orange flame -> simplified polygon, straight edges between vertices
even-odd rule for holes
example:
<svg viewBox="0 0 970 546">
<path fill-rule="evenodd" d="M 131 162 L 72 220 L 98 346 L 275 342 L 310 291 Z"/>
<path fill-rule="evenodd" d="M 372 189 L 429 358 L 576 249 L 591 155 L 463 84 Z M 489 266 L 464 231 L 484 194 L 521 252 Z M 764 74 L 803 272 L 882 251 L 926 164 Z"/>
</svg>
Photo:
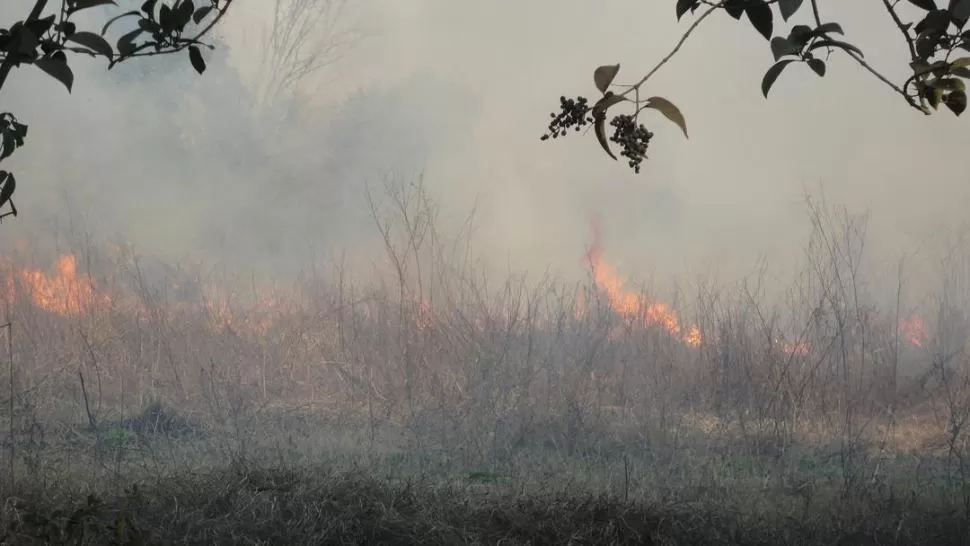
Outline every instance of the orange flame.
<svg viewBox="0 0 970 546">
<path fill-rule="evenodd" d="M 918 347 L 922 347 L 927 338 L 926 327 L 921 318 L 917 317 L 900 320 L 899 327 L 899 333 L 912 345 Z"/>
<path fill-rule="evenodd" d="M 651 302 L 637 294 L 626 290 L 623 282 L 617 272 L 603 259 L 601 230 L 598 221 L 594 216 L 591 222 L 593 242 L 586 256 L 586 261 L 593 270 L 594 281 L 597 287 L 605 292 L 611 308 L 616 312 L 626 318 L 634 320 L 646 327 L 657 325 L 661 326 L 671 334 L 682 339 L 689 346 L 697 346 L 703 341 L 699 328 L 695 325 L 690 326 L 684 334 L 677 315 L 666 303 Z"/>
<path fill-rule="evenodd" d="M 64 316 L 76 316 L 86 312 L 96 303 L 108 303 L 111 299 L 98 293 L 93 279 L 87 274 L 78 275 L 76 260 L 73 255 L 64 255 L 57 260 L 54 274 L 50 275 L 41 270 L 31 269 L 14 270 L 8 266 L 8 274 L 6 280 L 6 293 L 8 298 L 12 300 L 16 293 L 16 289 L 14 279 L 18 279 L 35 305 L 50 312 Z"/>
<path fill-rule="evenodd" d="M 803 340 L 793 343 L 785 342 L 781 342 L 781 350 L 786 354 L 799 356 L 803 356 L 809 354 L 810 346 L 808 342 Z"/>
</svg>

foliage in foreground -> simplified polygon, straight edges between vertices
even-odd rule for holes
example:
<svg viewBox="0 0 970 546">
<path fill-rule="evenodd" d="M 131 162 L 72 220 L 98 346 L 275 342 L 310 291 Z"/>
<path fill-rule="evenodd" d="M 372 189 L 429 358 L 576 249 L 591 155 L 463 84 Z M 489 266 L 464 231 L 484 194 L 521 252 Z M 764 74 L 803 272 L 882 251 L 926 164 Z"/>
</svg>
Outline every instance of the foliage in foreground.
<svg viewBox="0 0 970 546">
<path fill-rule="evenodd" d="M 111 17 L 98 32 L 80 29 L 75 17 L 79 13 L 105 6 L 118 6 L 114 0 L 63 0 L 54 13 L 46 13 L 49 0 L 36 0 L 27 17 L 6 27 L 0 26 L 0 90 L 4 87 L 12 69 L 24 66 L 33 66 L 60 82 L 71 92 L 74 82 L 74 74 L 68 62 L 68 53 L 108 59 L 108 69 L 131 58 L 187 52 L 192 65 L 201 75 L 206 66 L 199 46 L 212 47 L 200 41 L 224 16 L 234 0 L 200 0 L 197 8 L 194 0 L 146 0 L 138 10 L 131 10 Z M 8 111 L 0 114 L 0 163 L 24 145 L 28 127 Z M 16 186 L 16 179 L 11 172 L 0 170 L 0 209 L 9 204 L 9 211 L 0 213 L 0 220 L 7 216 L 17 216 L 17 210 L 12 199 Z M 135 29 L 127 28 L 113 46 L 105 37 L 117 21 L 137 21 Z"/>
<path fill-rule="evenodd" d="M 882 5 L 873 8 L 867 23 L 875 24 L 884 16 L 897 27 L 907 48 L 910 73 L 902 83 L 894 82 L 873 67 L 866 59 L 863 50 L 842 38 L 845 33 L 840 23 L 823 19 L 819 0 L 682 0 L 676 0 L 675 12 L 678 21 L 685 15 L 704 8 L 670 53 L 637 82 L 631 85 L 616 85 L 612 82 L 619 72 L 620 64 L 599 66 L 594 72 L 594 84 L 603 96 L 590 105 L 586 97 L 560 98 L 560 112 L 551 114 L 552 120 L 541 140 L 563 137 L 572 129 L 578 131 L 587 124 L 592 124 L 599 144 L 612 159 L 618 159 L 610 147 L 610 141 L 620 145 L 630 167 L 639 174 L 652 134 L 639 120 L 640 113 L 647 109 L 655 109 L 679 126 L 686 138 L 687 130 L 685 118 L 679 108 L 663 97 L 647 95 L 643 87 L 650 78 L 675 55 L 702 21 L 716 11 L 723 11 L 738 22 L 744 17 L 756 31 L 769 41 L 774 63 L 766 71 L 761 82 L 761 91 L 765 97 L 785 69 L 792 64 L 803 64 L 820 77 L 825 77 L 828 60 L 835 51 L 845 54 L 902 98 L 909 106 L 925 114 L 930 114 L 942 105 L 959 117 L 967 108 L 966 80 L 970 79 L 970 31 L 965 28 L 970 18 L 970 0 L 882 0 Z M 797 15 L 811 11 L 809 24 L 794 24 L 787 33 L 777 33 L 775 11 L 786 23 Z M 632 114 L 618 114 L 612 118 L 613 135 L 608 138 L 606 122 L 608 110 L 622 104 L 631 106 Z M 909 21 L 903 6 L 916 7 L 916 13 Z"/>
<path fill-rule="evenodd" d="M 966 535 L 958 517 L 900 509 L 902 505 L 878 507 L 830 507 L 802 518 L 775 518 L 733 513 L 701 500 L 692 505 L 656 506 L 567 490 L 518 492 L 510 488 L 478 491 L 461 484 L 436 485 L 428 481 L 387 482 L 360 472 L 337 472 L 320 468 L 259 468 L 242 471 L 222 471 L 130 487 L 120 494 L 107 496 L 53 496 L 42 490 L 4 506 L 5 544 L 236 544 L 245 537 L 246 542 L 268 544 L 663 544 L 755 545 L 783 544 L 958 544 Z"/>
</svg>

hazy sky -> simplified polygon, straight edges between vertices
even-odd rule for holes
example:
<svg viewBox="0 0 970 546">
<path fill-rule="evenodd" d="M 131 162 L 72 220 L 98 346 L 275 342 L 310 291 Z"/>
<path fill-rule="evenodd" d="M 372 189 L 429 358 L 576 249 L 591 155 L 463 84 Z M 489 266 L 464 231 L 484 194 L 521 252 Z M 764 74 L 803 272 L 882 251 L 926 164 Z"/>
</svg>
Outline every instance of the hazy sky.
<svg viewBox="0 0 970 546">
<path fill-rule="evenodd" d="M 672 61 L 655 76 L 645 92 L 672 99 L 686 115 L 690 139 L 658 114 L 643 118 L 655 135 L 640 175 L 603 155 L 592 135 L 571 135 L 564 141 L 538 141 L 561 94 L 593 97 L 592 70 L 600 64 L 622 63 L 617 83 L 635 81 L 669 51 L 693 18 L 675 22 L 674 1 L 504 0 L 461 2 L 447 0 L 352 0 L 342 22 L 360 32 L 360 41 L 316 81 L 303 82 L 299 114 L 291 117 L 290 138 L 258 140 L 243 121 L 250 104 L 221 99 L 225 85 L 253 86 L 255 42 L 271 1 L 240 2 L 222 29 L 231 65 L 197 78 L 185 59 L 153 65 L 145 83 L 135 67 L 112 80 L 97 63 L 78 62 L 76 90 L 71 97 L 54 82 L 18 70 L 3 97 L 4 109 L 15 109 L 32 126 L 27 150 L 11 164 L 23 182 L 18 192 L 23 223 L 65 188 L 88 197 L 74 199 L 87 217 L 115 219 L 107 224 L 150 251 L 176 256 L 210 252 L 214 245 L 248 250 L 251 260 L 277 252 L 299 257 L 301 243 L 323 254 L 354 244 L 367 222 L 362 200 L 364 184 L 391 170 L 408 177 L 421 167 L 446 220 L 461 218 L 478 199 L 477 249 L 498 263 L 574 274 L 589 238 L 589 215 L 602 216 L 607 258 L 632 276 L 748 271 L 759 255 L 778 256 L 800 252 L 810 228 L 801 195 L 824 186 L 829 201 L 871 213 L 871 249 L 889 261 L 927 246 L 942 225 L 961 223 L 970 193 L 970 178 L 959 165 L 970 143 L 970 124 L 944 111 L 925 118 L 845 56 L 835 55 L 823 80 L 801 65 L 788 68 L 765 101 L 760 92 L 761 75 L 773 62 L 767 42 L 751 28 L 720 13 L 707 19 Z M 850 41 L 863 49 L 871 63 L 896 81 L 905 73 L 906 55 L 893 24 L 876 2 L 822 2 L 824 19 L 841 23 Z M 174 131 L 160 122 L 132 127 L 132 119 L 149 111 L 171 123 L 209 135 L 210 151 L 190 162 L 166 146 Z M 285 157 L 290 197 L 271 209 L 258 203 L 281 189 L 280 174 L 238 142 L 265 143 L 267 157 Z M 43 162 L 69 150 L 71 166 L 52 171 Z M 190 117 L 201 110 L 212 111 L 203 123 Z"/>
</svg>

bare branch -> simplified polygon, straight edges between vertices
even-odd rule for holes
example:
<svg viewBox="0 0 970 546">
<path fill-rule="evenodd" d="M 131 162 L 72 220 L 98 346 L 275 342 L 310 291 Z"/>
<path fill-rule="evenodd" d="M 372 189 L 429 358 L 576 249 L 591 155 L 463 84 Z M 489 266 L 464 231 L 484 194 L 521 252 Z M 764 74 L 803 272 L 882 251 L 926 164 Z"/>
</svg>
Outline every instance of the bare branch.
<svg viewBox="0 0 970 546">
<path fill-rule="evenodd" d="M 274 0 L 272 21 L 264 32 L 261 46 L 262 54 L 258 77 L 257 104 L 261 107 L 270 106 L 282 96 L 308 77 L 331 65 L 338 60 L 345 46 L 352 41 L 352 36 L 339 29 L 347 0 Z"/>
</svg>

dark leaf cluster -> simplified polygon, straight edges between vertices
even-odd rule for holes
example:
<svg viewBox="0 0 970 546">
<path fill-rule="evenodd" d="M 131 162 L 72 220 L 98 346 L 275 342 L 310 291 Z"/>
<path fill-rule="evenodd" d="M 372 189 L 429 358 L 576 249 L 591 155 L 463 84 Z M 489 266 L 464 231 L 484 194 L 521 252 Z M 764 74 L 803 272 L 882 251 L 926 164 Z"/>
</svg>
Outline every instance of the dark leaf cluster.
<svg viewBox="0 0 970 546">
<path fill-rule="evenodd" d="M 818 50 L 830 51 L 833 47 L 864 58 L 863 52 L 851 44 L 833 37 L 832 34 L 844 34 L 841 26 L 837 23 L 822 23 L 814 29 L 806 25 L 796 25 L 792 28 L 787 37 L 777 36 L 770 40 L 770 45 L 775 64 L 770 67 L 763 77 L 761 87 L 762 93 L 766 98 L 771 88 L 786 66 L 793 62 L 802 62 L 808 65 L 820 78 L 826 74 L 826 62 L 815 55 Z"/>
<path fill-rule="evenodd" d="M 233 0 L 200 0 L 206 3 L 196 8 L 195 0 L 174 0 L 170 2 L 146 0 L 138 10 L 132 10 L 110 18 L 99 32 L 80 30 L 71 19 L 76 13 L 95 7 L 117 5 L 115 0 L 66 0 L 59 13 L 43 16 L 32 11 L 24 20 L 15 22 L 8 28 L 0 28 L 0 56 L 5 69 L 0 70 L 0 88 L 4 83 L 10 69 L 25 64 L 31 64 L 61 82 L 70 92 L 73 86 L 74 76 L 67 59 L 68 52 L 106 58 L 109 62 L 109 68 L 131 57 L 143 55 L 172 53 L 188 49 L 191 64 L 201 74 L 205 69 L 205 63 L 197 46 L 202 45 L 200 39 L 207 29 L 203 29 L 191 36 L 187 31 L 191 24 L 198 25 L 213 13 L 220 17 Z M 136 27 L 122 35 L 113 46 L 104 36 L 116 22 L 130 18 L 135 19 Z M 47 2 L 38 0 L 36 6 L 43 6 Z"/>
<path fill-rule="evenodd" d="M 967 106 L 966 80 L 970 79 L 970 57 L 965 56 L 954 59 L 954 55 L 959 51 L 970 52 L 970 30 L 965 30 L 970 16 L 970 0 L 948 0 L 946 8 L 941 7 L 933 0 L 909 0 L 927 13 L 916 24 L 905 24 L 902 28 L 910 42 L 914 55 L 913 61 L 909 64 L 914 74 L 904 83 L 904 89 L 936 110 L 942 103 L 956 115 L 962 114 Z"/>
<path fill-rule="evenodd" d="M 678 21 L 688 14 L 700 13 L 671 52 L 636 83 L 617 93 L 609 90 L 619 69 L 619 64 L 599 66 L 594 73 L 594 84 L 603 95 L 589 110 L 593 119 L 586 117 L 585 102 L 581 117 L 583 124 L 592 122 L 600 145 L 611 158 L 618 159 L 610 149 L 610 141 L 624 146 L 623 154 L 637 173 L 652 133 L 636 123 L 637 115 L 645 109 L 654 109 L 679 126 L 687 137 L 686 123 L 680 110 L 666 99 L 657 96 L 641 99 L 642 87 L 652 75 L 675 55 L 700 22 L 713 13 L 723 11 L 738 22 L 744 18 L 769 43 L 774 62 L 761 78 L 761 91 L 766 98 L 785 68 L 794 63 L 804 64 L 819 77 L 826 76 L 829 60 L 834 52 L 842 52 L 899 95 L 912 107 L 928 115 L 942 104 L 959 117 L 967 108 L 966 80 L 970 80 L 970 56 L 958 53 L 970 50 L 970 30 L 966 29 L 970 16 L 970 0 L 905 0 L 923 11 L 917 20 L 905 22 L 900 12 L 900 0 L 883 0 L 874 4 L 874 9 L 887 12 L 904 38 L 910 54 L 911 75 L 905 82 L 895 83 L 871 65 L 861 49 L 846 39 L 842 26 L 836 22 L 824 22 L 819 5 L 823 0 L 675 0 L 675 16 Z M 573 118 L 564 101 L 563 113 L 554 115 L 549 134 L 542 136 L 543 140 L 565 134 Z M 613 117 L 614 136 L 608 139 L 605 126 L 607 110 L 624 102 L 633 103 L 635 111 L 632 116 L 624 115 Z M 777 27 L 801 13 L 812 20 L 808 23 L 794 24 L 788 32 L 776 34 Z"/>
<path fill-rule="evenodd" d="M 68 61 L 68 52 L 107 58 L 109 68 L 129 58 L 174 53 L 187 49 L 191 65 L 201 74 L 205 69 L 205 62 L 199 48 L 202 38 L 227 11 L 234 0 L 147 0 L 137 9 L 110 18 L 99 32 L 80 30 L 71 17 L 82 11 L 103 6 L 117 6 L 116 0 L 62 0 L 56 13 L 43 15 L 49 0 L 34 0 L 34 4 L 27 17 L 0 30 L 0 89 L 4 86 L 12 69 L 24 65 L 32 65 L 60 82 L 71 92 L 75 77 Z M 6 159 L 23 144 L 28 128 L 9 113 L 2 113 L 0 119 L 0 161 Z M 0 170 L 0 207 L 10 204 L 10 212 L 0 213 L 0 220 L 6 216 L 18 214 L 12 200 L 16 184 L 13 174 Z M 134 18 L 137 28 L 128 31 L 119 38 L 114 47 L 104 36 L 115 22 Z M 204 27 L 192 29 L 204 23 Z"/>
<path fill-rule="evenodd" d="M 924 103 L 935 109 L 942 103 L 958 116 L 965 110 L 967 100 L 964 80 L 970 75 L 966 58 L 953 60 L 953 54 L 960 49 L 970 51 L 970 31 L 965 30 L 970 14 L 970 0 L 907 0 L 911 4 L 925 11 L 920 20 L 904 23 L 898 11 L 898 2 L 885 2 L 884 6 L 905 37 L 912 56 L 911 67 L 913 74 L 897 91 L 902 94 L 909 104 L 928 113 Z M 794 62 L 804 63 L 821 78 L 826 72 L 826 60 L 817 57 L 819 51 L 824 52 L 827 59 L 833 50 L 842 50 L 864 65 L 864 55 L 859 48 L 832 35 L 844 35 L 841 26 L 834 22 L 824 23 L 820 20 L 817 0 L 725 0 L 715 5 L 737 21 L 745 16 L 753 28 L 770 41 L 771 49 L 775 62 L 762 77 L 761 90 L 765 97 L 785 68 Z M 787 36 L 773 36 L 775 29 L 774 6 L 786 22 L 804 6 L 811 4 L 815 28 L 802 24 L 793 26 Z M 710 2 L 703 0 L 677 0 L 675 10 L 678 19 Z"/>
<path fill-rule="evenodd" d="M 19 148 L 23 146 L 28 130 L 27 125 L 20 123 L 12 113 L 1 113 L 0 118 L 0 162 L 10 156 Z M 0 170 L 0 211 L 6 204 L 10 206 L 10 211 L 0 213 L 0 220 L 9 215 L 16 216 L 17 210 L 12 199 L 16 186 L 16 180 L 13 174 L 6 171 Z"/>
<path fill-rule="evenodd" d="M 221 8 L 217 0 L 211 0 L 197 8 L 193 0 L 177 0 L 170 4 L 153 0 L 146 0 L 139 10 L 128 11 L 112 18 L 104 26 L 101 33 L 103 36 L 111 26 L 118 21 L 134 17 L 137 21 L 137 27 L 122 35 L 117 41 L 117 50 L 120 58 L 111 61 L 110 67 L 124 59 L 135 56 L 147 50 L 157 53 L 179 51 L 188 48 L 191 65 L 201 74 L 205 69 L 205 63 L 198 46 L 205 45 L 198 39 L 202 36 L 186 36 L 185 31 L 191 24 L 198 25 L 214 11 L 220 14 L 224 11 L 230 2 L 225 2 Z"/>
<path fill-rule="evenodd" d="M 570 128 L 578 130 L 592 122 L 597 140 L 606 154 L 614 160 L 618 159 L 610 148 L 610 141 L 619 144 L 622 148 L 621 155 L 627 158 L 629 167 L 639 174 L 650 140 L 654 136 L 644 125 L 636 123 L 638 116 L 643 110 L 652 109 L 657 111 L 680 128 L 686 137 L 687 133 L 686 121 L 678 107 L 664 97 L 654 96 L 641 100 L 637 92 L 633 101 L 626 96 L 632 91 L 637 90 L 639 86 L 630 86 L 626 92 L 618 94 L 609 89 L 618 73 L 620 68 L 619 64 L 598 66 L 593 73 L 594 86 L 604 94 L 590 107 L 586 97 L 568 98 L 560 96 L 560 113 L 550 113 L 552 120 L 548 127 L 549 132 L 541 137 L 543 141 L 561 136 L 565 136 Z M 609 124 L 614 129 L 611 137 L 607 137 L 606 123 L 608 111 L 621 103 L 631 103 L 635 109 L 632 115 L 622 114 L 614 116 Z"/>
</svg>

